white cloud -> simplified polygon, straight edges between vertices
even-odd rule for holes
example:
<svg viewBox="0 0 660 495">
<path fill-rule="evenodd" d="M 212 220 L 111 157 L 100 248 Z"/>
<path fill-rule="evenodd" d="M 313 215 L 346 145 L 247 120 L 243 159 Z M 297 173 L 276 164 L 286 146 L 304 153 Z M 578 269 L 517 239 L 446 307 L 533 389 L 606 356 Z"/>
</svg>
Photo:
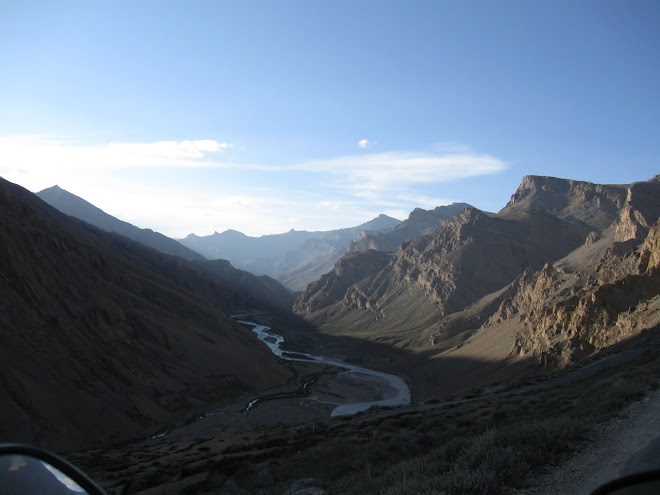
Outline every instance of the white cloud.
<svg viewBox="0 0 660 495">
<path fill-rule="evenodd" d="M 366 149 L 371 143 L 372 142 L 366 139 L 363 139 L 357 142 L 360 148 Z"/>
<path fill-rule="evenodd" d="M 162 141 L 147 143 L 120 143 L 114 142 L 98 145 L 76 145 L 37 136 L 10 136 L 0 138 L 0 175 L 25 187 L 34 191 L 57 184 L 63 177 L 74 176 L 78 179 L 112 171 L 133 168 L 179 167 L 186 168 L 209 167 L 232 167 L 234 163 L 209 159 L 211 154 L 232 148 L 232 144 L 211 140 L 179 141 Z"/>
<path fill-rule="evenodd" d="M 422 208 L 427 209 L 434 209 L 439 206 L 444 206 L 449 205 L 455 202 L 460 202 L 460 200 L 456 200 L 445 198 L 437 198 L 429 197 L 422 195 L 398 195 L 396 199 L 406 204 L 415 204 Z"/>
<path fill-rule="evenodd" d="M 444 182 L 504 171 L 508 167 L 506 163 L 490 155 L 475 153 L 464 147 L 447 149 L 443 152 L 430 153 L 397 151 L 361 154 L 280 166 L 272 166 L 261 164 L 239 164 L 226 160 L 221 160 L 212 154 L 234 147 L 233 145 L 213 140 L 178 141 L 161 141 L 149 143 L 111 143 L 103 145 L 77 146 L 33 136 L 0 138 L 0 174 L 8 178 L 22 178 L 19 182 L 29 188 L 36 187 L 33 182 L 43 184 L 44 177 L 51 181 L 51 175 L 61 176 L 65 172 L 88 174 L 134 168 L 162 168 L 166 167 L 193 168 L 205 167 L 222 168 L 240 168 L 244 170 L 267 170 L 273 172 L 307 172 L 311 174 L 325 173 L 338 177 L 337 187 L 353 190 L 359 196 L 365 197 L 369 191 L 374 192 L 400 188 L 409 185 Z M 370 141 L 364 139 L 359 142 L 362 147 L 367 146 Z M 58 181 L 41 186 L 47 187 Z"/>
<path fill-rule="evenodd" d="M 323 208 L 338 209 L 346 206 L 347 202 L 343 201 L 331 200 L 327 200 L 317 204 L 317 207 Z"/>
<path fill-rule="evenodd" d="M 233 145 L 213 140 L 181 141 L 163 141 L 148 143 L 111 143 L 103 145 L 73 145 L 54 140 L 45 139 L 37 136 L 0 137 L 0 163 L 3 167 L 34 166 L 45 162 L 69 168 L 80 168 L 115 169 L 131 167 L 166 166 L 204 166 L 208 163 L 200 159 L 205 158 L 209 152 L 217 152 L 233 147 Z"/>
<path fill-rule="evenodd" d="M 218 187 L 212 192 L 201 192 L 195 188 L 171 186 L 155 186 L 130 180 L 105 177 L 98 180 L 86 179 L 84 183 L 62 186 L 69 191 L 80 196 L 110 214 L 142 228 L 147 227 L 175 238 L 181 238 L 191 233 L 209 235 L 216 231 L 221 232 L 228 229 L 235 229 L 249 235 L 259 235 L 285 232 L 291 229 L 288 219 L 294 210 L 313 211 L 308 205 L 300 204 L 265 193 L 261 190 L 236 190 L 232 187 Z"/>
<path fill-rule="evenodd" d="M 202 158 L 205 156 L 204 152 L 216 152 L 232 147 L 232 145 L 211 140 L 199 140 L 195 141 L 162 141 L 151 143 L 110 143 L 105 149 L 97 147 L 96 152 L 106 154 L 116 160 L 118 164 L 125 164 L 149 162 L 156 160 L 166 161 L 171 160 L 177 160 L 183 158 Z"/>
<path fill-rule="evenodd" d="M 481 175 L 493 174 L 504 171 L 507 167 L 506 163 L 490 155 L 463 152 L 459 153 L 451 152 L 442 154 L 436 153 L 406 152 L 385 152 L 381 153 L 340 157 L 332 159 L 309 162 L 295 166 L 292 168 L 312 172 L 321 172 L 341 176 L 340 187 L 351 188 L 360 196 L 365 197 L 369 191 L 385 191 L 409 185 L 445 182 Z"/>
<path fill-rule="evenodd" d="M 405 218 L 416 205 L 428 209 L 452 202 L 447 199 L 427 196 L 432 188 L 422 186 L 504 171 L 508 164 L 492 156 L 475 153 L 464 147 L 437 148 L 432 152 L 403 152 L 367 153 L 284 165 L 231 162 L 227 157 L 240 152 L 240 148 L 217 140 L 161 141 L 146 143 L 125 143 L 117 142 L 82 146 L 36 136 L 0 137 L 0 175 L 35 192 L 57 184 L 121 219 L 177 237 L 182 237 L 193 231 L 201 236 L 231 228 L 253 235 L 284 232 L 294 223 L 296 229 L 325 230 L 356 225 L 385 212 L 397 218 Z M 202 167 L 207 170 L 194 174 L 186 169 Z M 169 167 L 167 174 L 158 169 Z"/>
</svg>

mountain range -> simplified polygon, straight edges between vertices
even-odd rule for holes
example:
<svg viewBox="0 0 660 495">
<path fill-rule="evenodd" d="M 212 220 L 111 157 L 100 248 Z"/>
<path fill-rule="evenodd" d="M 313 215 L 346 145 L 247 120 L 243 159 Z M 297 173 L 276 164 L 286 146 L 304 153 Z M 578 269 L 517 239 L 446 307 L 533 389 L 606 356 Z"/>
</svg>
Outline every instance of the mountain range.
<svg viewBox="0 0 660 495">
<path fill-rule="evenodd" d="M 224 258 L 237 267 L 254 273 L 271 275 L 292 291 L 301 291 L 322 275 L 328 273 L 344 254 L 373 248 L 383 251 L 396 251 L 401 243 L 429 232 L 440 226 L 445 220 L 469 205 L 465 203 L 455 203 L 447 206 L 441 206 L 429 211 L 418 208 L 411 213 L 408 219 L 402 222 L 382 214 L 370 221 L 354 227 L 322 232 L 292 231 L 282 234 L 251 237 L 233 230 L 202 237 L 191 234 L 179 242 L 211 259 Z"/>
<path fill-rule="evenodd" d="M 8 440 L 32 441 L 61 450 L 122 442 L 165 424 L 179 422 L 193 413 L 285 382 L 292 374 L 249 332 L 226 315 L 257 310 L 286 314 L 292 309 L 334 342 L 370 342 L 376 347 L 397 350 L 403 358 L 363 355 L 363 363 L 406 376 L 415 400 L 431 399 L 573 364 L 612 346 L 656 333 L 660 326 L 660 176 L 631 184 L 606 185 L 551 177 L 526 176 L 503 209 L 494 215 L 460 203 L 427 211 L 416 208 L 403 223 L 383 215 L 358 227 L 328 232 L 298 232 L 251 238 L 233 230 L 207 237 L 188 236 L 191 245 L 178 252 L 175 240 L 113 220 L 90 204 L 56 187 L 39 193 L 72 214 L 64 214 L 21 187 L 0 179 L 0 342 L 0 400 L 0 436 Z M 315 276 L 296 300 L 276 279 L 234 268 L 230 259 L 215 259 L 221 252 L 241 257 L 246 266 L 268 268 L 297 288 Z M 131 238 L 145 235 L 152 248 Z M 105 428 L 97 427 L 102 415 Z"/>
<path fill-rule="evenodd" d="M 386 231 L 398 225 L 400 221 L 385 215 L 381 215 L 374 219 L 355 227 L 326 231 L 309 232 L 292 230 L 286 233 L 256 237 L 248 236 L 233 229 L 207 236 L 189 235 L 179 241 L 184 245 L 202 254 L 209 259 L 227 259 L 236 267 L 258 274 L 264 274 L 274 277 L 291 290 L 302 290 L 310 282 L 331 269 L 334 264 L 344 253 L 348 244 L 362 232 Z"/>
<path fill-rule="evenodd" d="M 0 437 L 7 441 L 29 442 L 56 449 L 70 449 L 122 442 L 168 424 L 181 421 L 212 403 L 223 403 L 284 382 L 291 374 L 248 329 L 236 324 L 227 313 L 277 307 L 277 289 L 290 306 L 290 293 L 271 278 L 264 283 L 254 275 L 236 270 L 224 262 L 188 261 L 150 248 L 118 234 L 109 233 L 62 213 L 21 187 L 0 179 L 0 354 Z"/>
<path fill-rule="evenodd" d="M 149 229 L 141 229 L 110 215 L 83 199 L 57 186 L 53 186 L 36 193 L 42 200 L 64 213 L 84 221 L 104 230 L 117 233 L 165 253 L 175 255 L 191 261 L 212 260 L 227 260 L 234 266 L 254 274 L 272 276 L 292 291 L 301 291 L 322 275 L 331 271 L 336 262 L 346 253 L 372 249 L 383 251 L 396 251 L 401 243 L 428 233 L 436 229 L 447 219 L 470 205 L 465 203 L 455 203 L 430 210 L 417 208 L 402 222 L 383 214 L 366 223 L 353 227 L 327 231 L 310 232 L 293 230 L 280 234 L 251 237 L 235 230 L 229 230 L 207 236 L 190 235 L 177 241 Z"/>
<path fill-rule="evenodd" d="M 430 233 L 403 243 L 397 252 L 388 254 L 373 250 L 350 254 L 339 260 L 334 269 L 309 286 L 296 302 L 295 311 L 315 324 L 322 332 L 334 335 L 348 335 L 391 345 L 424 356 L 424 362 L 408 372 L 420 399 L 453 390 L 463 382 L 475 387 L 497 379 L 510 378 L 521 369 L 515 365 L 523 362 L 554 367 L 573 363 L 612 344 L 656 327 L 660 321 L 660 282 L 658 240 L 660 233 L 660 177 L 628 185 L 602 185 L 550 177 L 526 176 L 504 209 L 492 216 L 469 206 Z"/>
</svg>

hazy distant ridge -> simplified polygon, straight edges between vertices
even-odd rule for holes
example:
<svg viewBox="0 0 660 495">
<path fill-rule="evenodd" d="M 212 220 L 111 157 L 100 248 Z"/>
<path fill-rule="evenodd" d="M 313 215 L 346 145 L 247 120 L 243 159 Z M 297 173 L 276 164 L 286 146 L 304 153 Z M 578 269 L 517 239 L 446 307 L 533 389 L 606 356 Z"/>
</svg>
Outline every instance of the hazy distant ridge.
<svg viewBox="0 0 660 495">
<path fill-rule="evenodd" d="M 106 213 L 102 210 L 83 199 L 63 189 L 56 185 L 36 193 L 42 200 L 64 213 L 84 221 L 109 232 L 115 232 L 165 253 L 181 257 L 188 260 L 204 260 L 203 256 L 174 240 L 150 229 L 141 229 L 127 222 L 118 219 Z"/>
<path fill-rule="evenodd" d="M 221 233 L 216 232 L 209 236 L 188 235 L 181 243 L 211 259 L 227 259 L 235 266 L 253 273 L 269 275 L 275 278 L 293 290 L 300 290 L 324 273 L 332 269 L 335 263 L 344 253 L 349 243 L 363 232 L 372 232 L 387 231 L 399 225 L 400 221 L 385 215 L 380 215 L 374 219 L 358 226 L 330 231 L 321 231 L 313 232 L 292 230 L 286 233 L 256 237 L 249 236 L 234 230 L 228 230 Z"/>
</svg>

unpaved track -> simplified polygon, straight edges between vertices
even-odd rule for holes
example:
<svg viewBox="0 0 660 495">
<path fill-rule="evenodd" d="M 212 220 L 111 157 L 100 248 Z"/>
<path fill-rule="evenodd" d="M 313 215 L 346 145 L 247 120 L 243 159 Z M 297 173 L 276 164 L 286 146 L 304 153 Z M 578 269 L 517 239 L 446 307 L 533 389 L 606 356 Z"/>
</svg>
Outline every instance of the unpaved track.
<svg viewBox="0 0 660 495">
<path fill-rule="evenodd" d="M 660 390 L 656 390 L 641 401 L 631 404 L 624 412 L 620 418 L 616 418 L 602 425 L 593 442 L 585 446 L 582 451 L 569 458 L 565 463 L 550 469 L 548 474 L 540 477 L 534 487 L 530 489 L 515 491 L 516 495 L 567 494 L 588 495 L 596 488 L 606 482 L 624 475 L 645 470 L 660 468 L 660 458 L 657 454 L 660 449 Z"/>
</svg>

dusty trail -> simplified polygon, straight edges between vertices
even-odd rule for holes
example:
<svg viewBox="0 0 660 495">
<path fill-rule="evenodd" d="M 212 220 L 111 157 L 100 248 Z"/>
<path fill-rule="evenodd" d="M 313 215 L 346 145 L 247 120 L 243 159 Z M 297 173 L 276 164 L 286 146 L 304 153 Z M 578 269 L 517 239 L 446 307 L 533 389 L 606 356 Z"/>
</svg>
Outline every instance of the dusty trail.
<svg viewBox="0 0 660 495">
<path fill-rule="evenodd" d="M 640 401 L 632 404 L 624 411 L 622 417 L 611 420 L 603 425 L 592 443 L 586 446 L 583 451 L 574 455 L 564 463 L 554 468 L 546 475 L 541 477 L 533 488 L 515 491 L 516 495 L 561 495 L 569 493 L 577 495 L 588 495 L 597 487 L 613 479 L 636 472 L 660 468 L 660 391 L 656 390 Z"/>
</svg>

